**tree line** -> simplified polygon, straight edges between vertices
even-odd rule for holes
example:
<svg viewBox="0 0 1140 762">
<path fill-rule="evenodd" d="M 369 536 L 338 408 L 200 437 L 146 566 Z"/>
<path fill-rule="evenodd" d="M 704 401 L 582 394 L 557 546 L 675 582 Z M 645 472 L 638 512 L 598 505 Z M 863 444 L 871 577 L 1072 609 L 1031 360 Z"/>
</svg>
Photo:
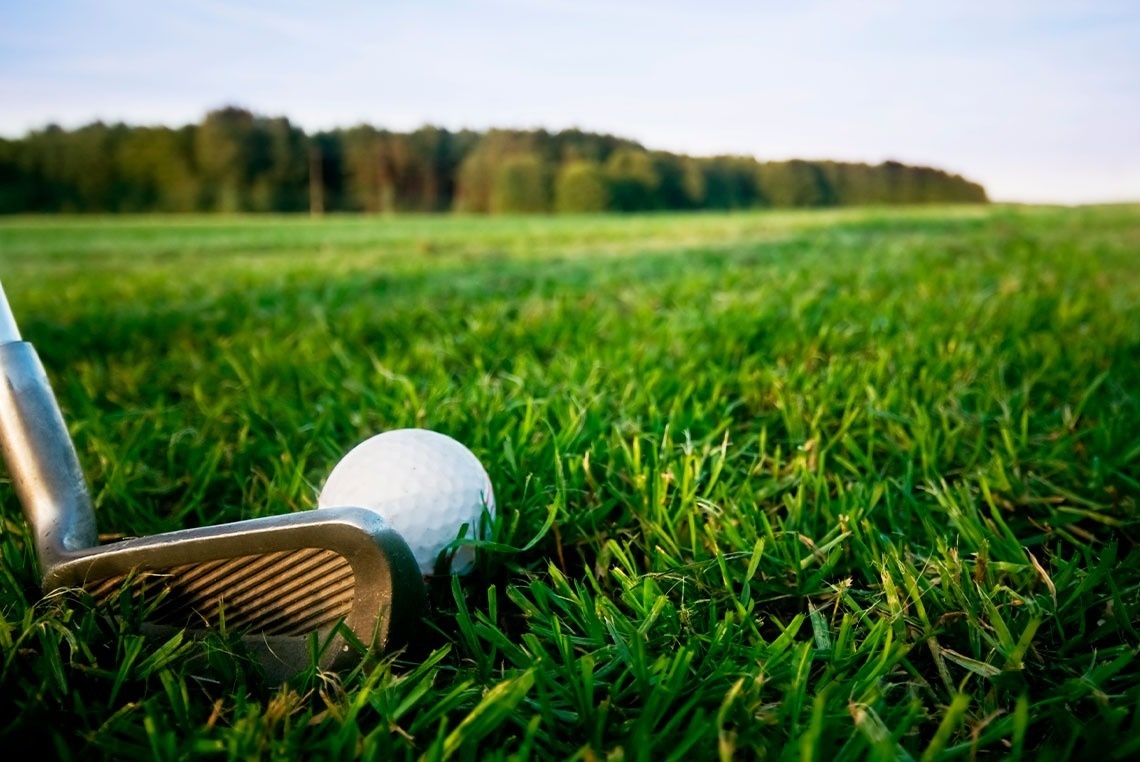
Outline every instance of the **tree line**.
<svg viewBox="0 0 1140 762">
<path fill-rule="evenodd" d="M 527 130 L 451 131 L 431 126 L 402 134 L 365 125 L 308 134 L 284 117 L 259 116 L 243 108 L 229 107 L 209 112 L 199 124 L 175 127 L 94 123 L 70 131 L 52 125 L 13 140 L 0 139 L 0 213 L 57 212 L 421 212 L 528 213 L 726 209 L 987 201 L 983 186 L 941 170 L 889 161 L 876 165 L 827 161 L 762 161 L 746 156 L 693 157 L 648 149 L 632 140 L 575 130 Z"/>
</svg>

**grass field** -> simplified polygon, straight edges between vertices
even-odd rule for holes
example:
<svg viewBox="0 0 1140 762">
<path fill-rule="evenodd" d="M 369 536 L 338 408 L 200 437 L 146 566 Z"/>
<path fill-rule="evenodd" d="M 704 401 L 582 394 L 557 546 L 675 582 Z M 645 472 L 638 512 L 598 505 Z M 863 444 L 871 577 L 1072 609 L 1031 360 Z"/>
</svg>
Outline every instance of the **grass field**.
<svg viewBox="0 0 1140 762">
<path fill-rule="evenodd" d="M 325 475 L 351 445 L 381 430 L 415 426 L 445 431 L 474 449 L 491 474 L 501 509 L 494 539 L 471 578 L 432 583 L 432 610 L 411 650 L 340 676 L 307 671 L 282 688 L 267 686 L 224 634 L 202 642 L 144 642 L 130 618 L 108 622 L 75 593 L 42 597 L 27 529 L 6 476 L 2 477 L 0 740 L 63 758 L 303 757 L 326 758 L 821 759 L 1137 758 L 1140 742 L 1140 207 L 1058 209 L 999 207 L 572 218 L 281 218 L 11 219 L 0 221 L 0 273 L 23 330 L 49 369 L 91 485 L 102 533 L 113 538 L 311 508 Z"/>
</svg>

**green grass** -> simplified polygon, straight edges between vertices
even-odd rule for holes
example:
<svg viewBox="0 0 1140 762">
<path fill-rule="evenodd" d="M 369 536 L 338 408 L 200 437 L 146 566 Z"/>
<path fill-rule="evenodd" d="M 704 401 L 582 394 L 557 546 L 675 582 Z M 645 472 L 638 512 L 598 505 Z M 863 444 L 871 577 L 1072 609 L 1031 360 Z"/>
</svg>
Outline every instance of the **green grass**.
<svg viewBox="0 0 1140 762">
<path fill-rule="evenodd" d="M 307 671 L 282 688 L 267 686 L 224 634 L 201 642 L 145 642 L 132 612 L 108 621 L 73 594 L 40 595 L 28 533 L 9 483 L 1 480 L 0 737 L 50 756 L 383 758 L 814 759 L 1136 758 L 1140 749 L 1140 206 L 1075 209 L 967 207 L 723 215 L 565 218 L 284 218 L 10 219 L 0 223 L 0 271 L 25 335 L 37 345 L 69 421 L 105 535 L 143 534 L 313 507 L 322 479 L 351 445 L 383 429 L 433 427 L 466 442 L 488 466 L 501 507 L 494 540 L 471 578 L 433 583 L 433 609 L 414 648 L 340 676 Z"/>
</svg>

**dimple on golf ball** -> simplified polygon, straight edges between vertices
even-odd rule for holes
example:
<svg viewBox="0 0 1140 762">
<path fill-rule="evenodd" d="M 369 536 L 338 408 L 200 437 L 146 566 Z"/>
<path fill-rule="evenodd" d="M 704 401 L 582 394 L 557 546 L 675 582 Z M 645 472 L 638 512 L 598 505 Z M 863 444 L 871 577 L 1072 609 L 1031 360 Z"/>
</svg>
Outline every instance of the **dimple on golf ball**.
<svg viewBox="0 0 1140 762">
<path fill-rule="evenodd" d="M 376 511 L 404 538 L 413 552 L 423 574 L 432 575 L 441 552 L 458 537 L 462 526 L 467 525 L 464 538 L 481 539 L 485 512 L 488 520 L 494 517 L 495 505 L 491 482 L 479 459 L 463 444 L 444 434 L 422 429 L 399 429 L 373 436 L 350 450 L 332 470 L 318 498 L 318 507 L 357 506 Z M 474 547 L 460 546 L 451 559 L 450 573 L 465 574 L 473 569 L 475 558 Z"/>
</svg>

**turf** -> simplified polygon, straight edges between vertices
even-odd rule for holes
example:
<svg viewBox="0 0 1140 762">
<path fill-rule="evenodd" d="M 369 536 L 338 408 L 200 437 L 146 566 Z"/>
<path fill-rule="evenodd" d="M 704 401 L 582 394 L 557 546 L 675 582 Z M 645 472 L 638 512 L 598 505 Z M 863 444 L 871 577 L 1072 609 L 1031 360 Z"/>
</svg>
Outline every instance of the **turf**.
<svg viewBox="0 0 1140 762">
<path fill-rule="evenodd" d="M 4 531 L 0 539 L 0 739 L 62 758 L 326 758 L 815 759 L 1136 758 L 1140 749 L 1140 206 L 1067 209 L 996 207 L 573 218 L 278 218 L 10 219 L 0 222 L 0 267 L 14 310 L 50 372 L 91 484 L 101 530 L 109 538 L 312 508 L 323 478 L 349 446 L 381 430 L 412 426 L 441 430 L 470 445 L 492 474 L 501 513 L 472 577 L 432 583 L 432 611 L 413 647 L 340 676 L 308 670 L 283 687 L 267 686 L 227 632 L 202 642 L 143 640 L 132 612 L 108 621 L 76 593 L 41 596 L 28 533 L 6 477 L 0 481 Z"/>
</svg>

